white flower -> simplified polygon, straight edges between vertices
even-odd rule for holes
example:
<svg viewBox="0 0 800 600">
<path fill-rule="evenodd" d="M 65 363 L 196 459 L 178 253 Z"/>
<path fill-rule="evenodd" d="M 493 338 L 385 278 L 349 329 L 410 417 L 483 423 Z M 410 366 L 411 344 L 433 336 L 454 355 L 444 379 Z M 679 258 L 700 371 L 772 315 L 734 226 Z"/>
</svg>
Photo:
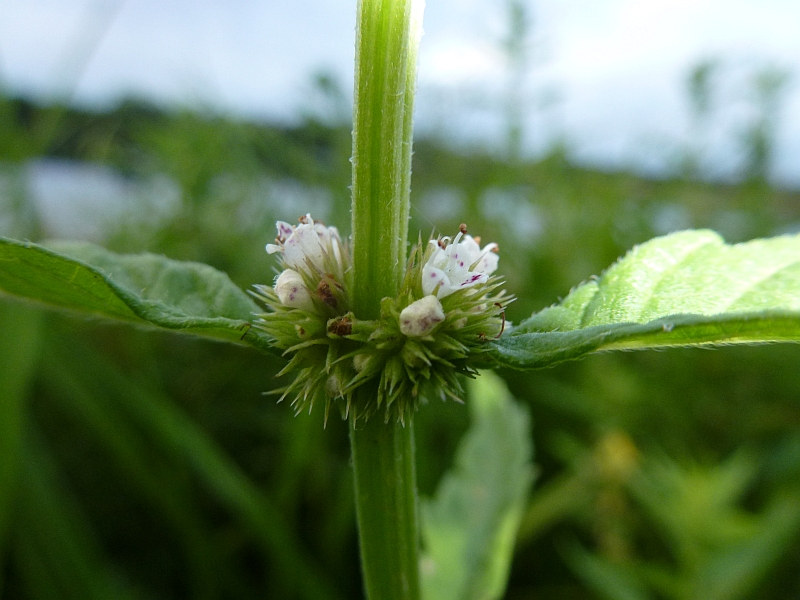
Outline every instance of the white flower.
<svg viewBox="0 0 800 600">
<path fill-rule="evenodd" d="M 314 311 L 314 305 L 312 299 L 300 273 L 291 269 L 286 269 L 278 275 L 274 285 L 275 292 L 283 305 L 294 308 L 310 311 Z"/>
<path fill-rule="evenodd" d="M 309 272 L 311 268 L 309 264 L 318 271 L 324 273 L 329 270 L 330 262 L 340 267 L 342 263 L 341 250 L 341 241 L 338 231 L 335 227 L 327 227 L 323 224 L 313 220 L 309 213 L 305 217 L 301 217 L 299 225 L 294 226 L 282 221 L 276 222 L 277 232 L 276 244 L 267 244 L 266 249 L 269 254 L 282 252 L 285 265 L 289 268 Z"/>
<path fill-rule="evenodd" d="M 437 325 L 445 319 L 445 315 L 441 304 L 437 297 L 432 295 L 428 295 L 414 302 L 402 310 L 399 317 L 399 324 L 401 332 L 405 335 L 411 337 L 422 337 L 430 334 Z"/>
<path fill-rule="evenodd" d="M 498 262 L 497 244 L 493 243 L 488 244 L 482 249 L 473 237 L 460 232 L 446 247 L 441 240 L 430 240 L 435 247 L 422 272 L 422 290 L 428 296 L 439 286 L 437 297 L 442 298 L 460 289 L 470 287 L 488 281 L 490 275 L 496 270 Z"/>
</svg>

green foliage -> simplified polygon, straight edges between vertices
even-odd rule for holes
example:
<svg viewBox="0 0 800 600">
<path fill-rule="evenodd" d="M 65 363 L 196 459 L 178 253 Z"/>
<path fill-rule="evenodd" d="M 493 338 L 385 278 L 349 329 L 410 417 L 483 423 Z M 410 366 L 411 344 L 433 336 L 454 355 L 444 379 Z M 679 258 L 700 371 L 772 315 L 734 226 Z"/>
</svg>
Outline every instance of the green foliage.
<svg viewBox="0 0 800 600">
<path fill-rule="evenodd" d="M 51 243 L 51 248 L 0 238 L 0 288 L 7 293 L 62 308 L 142 325 L 157 326 L 180 332 L 237 343 L 246 343 L 266 351 L 271 349 L 265 335 L 251 329 L 248 321 L 259 308 L 227 276 L 206 265 L 179 262 L 151 254 L 120 256 L 93 245 L 79 242 Z"/>
<path fill-rule="evenodd" d="M 271 502 L 207 436 L 168 401 L 146 387 L 116 372 L 90 351 L 78 345 L 66 356 L 63 349 L 57 350 L 60 360 L 50 367 L 49 376 L 58 387 L 66 392 L 73 409 L 79 411 L 126 471 L 131 471 L 147 479 L 147 464 L 141 462 L 145 453 L 125 427 L 117 424 L 121 416 L 137 424 L 151 435 L 161 460 L 171 459 L 189 469 L 229 512 L 242 521 L 249 533 L 275 564 L 281 566 L 277 574 L 300 597 L 308 599 L 336 598 L 336 594 L 317 572 L 315 566 L 296 542 L 292 534 L 283 527 L 281 514 Z M 164 494 L 155 494 L 153 500 L 169 500 L 159 508 L 181 525 L 189 525 L 188 533 L 192 533 L 191 524 L 180 523 L 181 518 L 192 519 L 191 499 L 179 493 L 170 500 Z M 90 371 L 81 377 L 75 377 L 73 367 L 81 363 L 93 365 L 94 375 Z M 201 568 L 212 568 L 214 558 L 207 556 Z M 146 489 L 155 482 L 141 482 L 137 484 Z M 114 398 L 116 406 L 108 406 L 108 398 Z M 168 483 L 174 493 L 176 484 Z M 196 537 L 185 541 L 196 543 Z"/>
<path fill-rule="evenodd" d="M 529 414 L 514 401 L 502 380 L 490 372 L 483 372 L 469 387 L 469 403 L 472 425 L 460 443 L 453 469 L 444 476 L 433 499 L 422 502 L 422 537 L 426 551 L 422 558 L 423 597 L 427 600 L 490 600 L 502 597 L 505 591 L 516 536 L 533 476 Z"/>
<path fill-rule="evenodd" d="M 672 555 L 672 564 L 653 561 L 615 560 L 593 556 L 572 543 L 565 548 L 571 564 L 584 580 L 604 598 L 611 600 L 642 600 L 650 598 L 668 598 L 674 600 L 740 600 L 751 597 L 773 566 L 788 550 L 800 533 L 800 506 L 785 497 L 777 497 L 760 516 L 756 516 L 741 508 L 741 497 L 755 482 L 755 456 L 739 452 L 717 468 L 703 468 L 696 465 L 686 469 L 663 457 L 650 463 L 629 482 L 632 495 L 642 506 Z"/>
<path fill-rule="evenodd" d="M 16 498 L 16 486 L 22 463 L 22 441 L 24 429 L 26 396 L 36 369 L 40 337 L 41 313 L 37 310 L 15 304 L 0 303 L 0 330 L 3 334 L 0 338 L 0 479 L 3 483 L 0 487 L 0 561 L 5 558 L 11 518 Z M 2 587 L 2 570 L 0 570 L 0 590 Z"/>
<path fill-rule="evenodd" d="M 44 315 L 43 357 L 32 362 L 20 409 L 33 435 L 23 434 L 20 451 L 27 470 L 50 465 L 53 506 L 73 507 L 65 514 L 96 542 L 84 561 L 99 589 L 123 580 L 147 598 L 289 598 L 300 594 L 291 582 L 308 574 L 278 560 L 266 540 L 278 530 L 302 554 L 325 584 L 318 596 L 361 597 L 347 429 L 335 418 L 322 430 L 322 415 L 293 417 L 287 407 L 259 394 L 284 384 L 273 380 L 279 361 L 248 349 L 126 327 L 113 327 L 51 313 Z M 712 598 L 734 585 L 751 590 L 750 597 L 789 600 L 800 594 L 796 560 L 800 547 L 790 507 L 800 505 L 799 346 L 779 345 L 706 351 L 605 353 L 534 372 L 505 370 L 501 374 L 536 422 L 538 483 L 525 517 L 525 535 L 516 548 L 507 597 L 585 599 L 603 594 L 554 547 L 576 537 L 586 556 L 628 574 L 634 588 L 666 598 L 658 576 L 687 581 L 691 573 L 678 566 L 672 539 L 688 539 L 699 521 L 711 527 L 719 514 L 700 494 L 677 492 L 663 481 L 674 477 L 654 459 L 667 454 L 684 475 L 707 483 L 687 487 L 710 490 L 721 485 L 716 475 L 742 447 L 753 448 L 745 494 L 726 499 L 726 513 L 747 523 L 740 538 L 718 537 L 716 544 L 693 543 L 699 564 L 729 564 L 728 574 L 710 578 Z M 450 231 L 463 221 L 501 245 L 500 273 L 518 299 L 505 313 L 516 324 L 635 245 L 677 228 L 713 228 L 733 242 L 795 231 L 800 219 L 800 193 L 768 186 L 704 183 L 683 178 L 645 179 L 626 172 L 603 172 L 572 165 L 563 151 L 512 167 L 487 151 L 454 152 L 436 139 L 416 140 L 411 231 Z M 29 150 L 54 110 L 15 103 L 15 126 L 0 126 L 10 145 L 0 149 L 5 161 L 44 156 L 98 162 L 123 171 L 132 181 L 166 173 L 199 196 L 192 212 L 181 212 L 156 228 L 106 230 L 103 244 L 121 253 L 148 250 L 184 260 L 200 260 L 226 272 L 240 288 L 272 278 L 262 245 L 272 240 L 274 219 L 294 219 L 305 208 L 263 189 L 263 181 L 293 181 L 299 198 L 321 189 L 332 198 L 330 222 L 346 232 L 351 125 L 327 127 L 310 121 L 292 128 L 234 121 L 186 111 L 178 115 L 128 103 L 106 114 L 64 109 L 52 144 Z M 15 599 L 65 597 L 62 587 L 81 590 L 87 573 L 55 551 L 42 552 L 42 523 L 61 523 L 43 512 L 23 517 L 23 507 L 14 501 L 9 514 L 2 594 Z M 416 415 L 417 467 L 424 494 L 432 496 L 466 427 L 467 409 L 433 401 Z M 619 463 L 619 455 L 633 456 L 637 474 L 657 484 L 656 499 L 682 498 L 673 511 L 695 515 L 662 527 Z M 37 328 L 13 316 L 0 330 L 12 360 L 21 360 L 22 344 L 38 338 Z M 0 222 L 4 235 L 37 241 L 49 236 L 46 224 L 27 219 Z M 149 405 L 156 402 L 191 428 L 183 445 L 162 439 L 164 412 Z M 251 518 L 224 492 L 232 478 L 250 489 Z M 35 216 L 38 206 L 21 176 L 16 187 L 26 215 Z M 209 142 L 239 159 L 214 161 L 202 147 Z M 202 469 L 207 456 L 198 444 L 216 449 L 216 468 Z M 21 481 L 12 489 L 0 485 L 0 494 L 20 499 Z M 437 211 L 440 194 L 456 199 Z M 605 441 L 626 438 L 627 451 Z M 73 526 L 65 536 L 85 540 Z M 182 171 L 201 163 L 203 172 Z M 264 513 L 260 499 L 276 510 Z M 24 175 L 27 163 L 12 166 Z M 0 366 L 0 376 L 17 376 Z"/>
<path fill-rule="evenodd" d="M 622 350 L 695 345 L 800 341 L 800 235 L 779 237 L 726 246 L 720 236 L 710 231 L 686 231 L 655 239 L 637 247 L 598 278 L 576 288 L 559 304 L 534 315 L 495 344 L 494 357 L 503 365 L 518 368 L 536 368 L 579 357 L 598 350 Z"/>
<path fill-rule="evenodd" d="M 60 484 L 56 465 L 35 432 L 28 432 L 32 439 L 26 444 L 24 459 L 25 463 L 36 467 L 23 470 L 20 479 L 16 531 L 18 539 L 15 551 L 27 592 L 31 598 L 85 598 L 91 600 L 103 600 L 109 598 L 132 599 L 142 597 L 114 571 L 93 535 L 91 526 L 74 501 Z"/>
</svg>

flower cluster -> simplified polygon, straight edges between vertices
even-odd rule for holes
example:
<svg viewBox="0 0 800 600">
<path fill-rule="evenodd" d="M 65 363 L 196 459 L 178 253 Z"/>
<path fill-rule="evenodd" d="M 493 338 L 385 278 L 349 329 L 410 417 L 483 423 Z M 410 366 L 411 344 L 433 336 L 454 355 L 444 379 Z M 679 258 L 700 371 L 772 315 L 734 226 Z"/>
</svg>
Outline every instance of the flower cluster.
<svg viewBox="0 0 800 600">
<path fill-rule="evenodd" d="M 267 245 L 267 252 L 279 255 L 282 269 L 272 286 L 256 286 L 255 296 L 265 303 L 269 311 L 259 316 L 255 325 L 268 333 L 290 361 L 280 374 L 295 373 L 294 380 L 279 391 L 281 399 L 290 398 L 295 411 L 310 410 L 316 402 L 324 402 L 326 419 L 331 406 L 338 404 L 343 414 L 365 419 L 382 409 L 387 421 L 393 417 L 402 422 L 426 399 L 451 397 L 459 401 L 462 390 L 459 375 L 472 375 L 488 342 L 503 332 L 505 307 L 511 299 L 499 290 L 500 282 L 492 276 L 498 265 L 497 244 L 479 245 L 480 240 L 467 235 L 465 225 L 454 238 L 438 238 L 414 248 L 397 298 L 383 298 L 379 320 L 360 320 L 351 312 L 348 291 L 352 285 L 350 252 L 335 228 L 326 226 L 305 215 L 297 226 L 278 221 L 276 243 Z M 367 383 L 375 388 L 356 398 L 355 390 Z"/>
<path fill-rule="evenodd" d="M 464 226 L 451 242 L 448 237 L 428 242 L 433 248 L 423 268 L 422 279 L 423 290 L 426 295 L 436 293 L 437 297 L 442 298 L 464 288 L 486 283 L 493 272 L 498 268 L 498 245 L 492 242 L 481 249 L 479 245 L 480 238 L 476 239 L 466 234 L 466 227 Z"/>
</svg>

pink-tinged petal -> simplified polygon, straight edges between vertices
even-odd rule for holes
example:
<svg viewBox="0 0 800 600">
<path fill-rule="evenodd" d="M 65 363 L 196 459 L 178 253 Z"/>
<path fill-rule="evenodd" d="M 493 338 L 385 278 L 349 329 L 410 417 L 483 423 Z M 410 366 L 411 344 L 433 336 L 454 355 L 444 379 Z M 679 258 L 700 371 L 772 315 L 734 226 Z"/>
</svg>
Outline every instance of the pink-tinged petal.
<svg viewBox="0 0 800 600">
<path fill-rule="evenodd" d="M 294 231 L 294 227 L 288 223 L 281 221 L 277 221 L 276 225 L 278 238 L 284 240 L 288 238 Z"/>
<path fill-rule="evenodd" d="M 498 266 L 499 257 L 496 252 L 485 252 L 476 266 L 475 270 L 490 275 L 495 272 Z"/>
<path fill-rule="evenodd" d="M 461 282 L 459 287 L 469 287 L 479 283 L 484 283 L 488 280 L 488 276 L 482 273 L 473 273 L 465 280 Z"/>
<path fill-rule="evenodd" d="M 313 266 L 320 271 L 324 271 L 324 258 L 323 243 L 315 228 L 314 224 L 309 222 L 298 226 L 292 235 L 286 242 L 284 246 L 284 255 L 287 265 L 293 268 L 307 270 L 308 268 L 307 261 L 310 261 Z"/>
<path fill-rule="evenodd" d="M 426 296 L 432 294 L 435 288 L 440 285 L 449 287 L 450 283 L 449 279 L 444 271 L 428 264 L 423 267 L 422 282 L 422 286 L 423 292 Z"/>
<path fill-rule="evenodd" d="M 458 233 L 452 240 L 445 238 L 429 241 L 434 247 L 424 267 L 423 282 L 423 288 L 426 293 L 431 293 L 435 286 L 439 285 L 437 296 L 442 298 L 462 288 L 484 283 L 488 280 L 488 276 L 496 270 L 498 262 L 498 256 L 491 250 L 496 250 L 497 245 L 492 243 L 481 249 L 478 242 L 471 236 Z"/>
<path fill-rule="evenodd" d="M 301 275 L 297 272 L 291 269 L 287 269 L 280 273 L 275 282 L 275 291 L 284 306 L 310 311 L 314 311 L 314 305 L 309 292 L 305 285 Z"/>
<path fill-rule="evenodd" d="M 445 317 L 442 305 L 436 296 L 428 295 L 414 302 L 401 311 L 399 318 L 399 324 L 401 332 L 405 335 L 411 337 L 422 337 L 430 334 L 440 322 L 444 321 Z"/>
<path fill-rule="evenodd" d="M 341 239 L 336 227 L 327 227 L 321 223 L 314 223 L 312 215 L 308 214 L 300 218 L 300 225 L 294 226 L 282 221 L 277 221 L 278 238 L 275 244 L 268 244 L 266 248 L 268 253 L 283 252 L 283 263 L 286 267 L 311 274 L 316 271 L 324 272 L 336 269 L 331 265 L 331 261 L 342 267 L 343 255 Z"/>
</svg>

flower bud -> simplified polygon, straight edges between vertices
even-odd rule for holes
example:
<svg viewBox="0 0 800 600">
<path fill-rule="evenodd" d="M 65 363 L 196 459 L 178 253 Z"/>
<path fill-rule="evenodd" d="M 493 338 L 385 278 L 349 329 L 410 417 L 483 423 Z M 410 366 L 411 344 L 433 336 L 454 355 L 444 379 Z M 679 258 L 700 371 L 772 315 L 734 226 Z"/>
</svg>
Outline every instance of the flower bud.
<svg viewBox="0 0 800 600">
<path fill-rule="evenodd" d="M 370 355 L 365 353 L 354 356 L 353 360 L 354 368 L 357 373 L 363 372 L 367 367 L 370 361 Z"/>
<path fill-rule="evenodd" d="M 302 277 L 298 272 L 291 269 L 285 269 L 277 278 L 275 284 L 275 292 L 283 305 L 308 311 L 314 311 L 314 305 Z"/>
<path fill-rule="evenodd" d="M 341 397 L 343 388 L 342 383 L 339 377 L 335 374 L 331 374 L 327 379 L 325 385 L 325 390 L 326 394 L 330 397 Z"/>
<path fill-rule="evenodd" d="M 445 315 L 441 303 L 435 295 L 428 295 L 404 308 L 400 314 L 399 321 L 399 326 L 402 333 L 407 336 L 412 337 L 422 337 L 430 334 L 437 325 L 445 319 Z"/>
</svg>

